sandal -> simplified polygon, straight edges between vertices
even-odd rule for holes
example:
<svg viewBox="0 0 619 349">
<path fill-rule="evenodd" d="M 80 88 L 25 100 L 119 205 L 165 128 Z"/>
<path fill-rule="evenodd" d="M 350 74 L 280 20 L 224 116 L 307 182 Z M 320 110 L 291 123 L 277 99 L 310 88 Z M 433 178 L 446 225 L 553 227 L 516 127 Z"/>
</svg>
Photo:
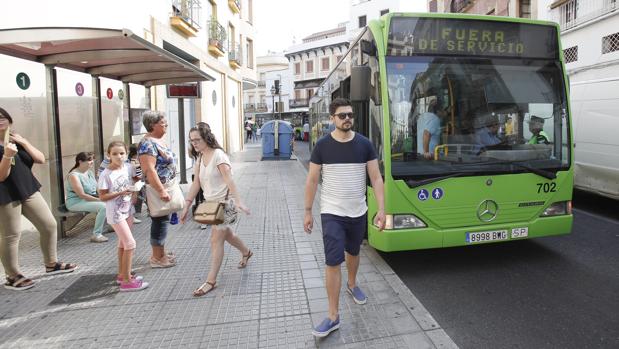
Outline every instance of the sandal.
<svg viewBox="0 0 619 349">
<path fill-rule="evenodd" d="M 168 257 L 166 256 L 160 260 L 158 260 L 152 257 L 149 259 L 149 263 L 152 269 L 153 268 L 167 268 L 174 267 L 177 263 Z"/>
<path fill-rule="evenodd" d="M 25 277 L 21 274 L 17 274 L 14 278 L 6 277 L 7 282 L 3 285 L 6 289 L 15 290 L 25 290 L 31 288 L 35 286 L 34 282 L 30 279 Z"/>
<path fill-rule="evenodd" d="M 65 273 L 69 273 L 75 271 L 78 267 L 76 264 L 57 262 L 52 267 L 45 266 L 46 270 L 46 275 L 52 275 Z"/>
<path fill-rule="evenodd" d="M 165 255 L 168 259 L 169 260 L 174 263 L 176 262 L 176 255 L 172 252 L 166 252 Z"/>
<path fill-rule="evenodd" d="M 248 255 L 243 255 L 241 260 L 239 263 L 238 268 L 241 269 L 246 267 L 250 258 L 253 256 L 253 253 L 250 249 L 247 254 Z"/>
<path fill-rule="evenodd" d="M 204 282 L 199 288 L 193 291 L 193 296 L 196 297 L 200 297 L 205 295 L 210 292 L 216 288 L 216 282 L 212 283 L 208 281 Z"/>
</svg>

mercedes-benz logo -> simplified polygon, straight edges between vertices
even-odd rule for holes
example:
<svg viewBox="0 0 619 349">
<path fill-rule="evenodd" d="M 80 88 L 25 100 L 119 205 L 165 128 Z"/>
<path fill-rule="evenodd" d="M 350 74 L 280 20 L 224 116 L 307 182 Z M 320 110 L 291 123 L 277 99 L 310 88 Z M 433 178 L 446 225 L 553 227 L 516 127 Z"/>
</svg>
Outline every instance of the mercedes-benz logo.
<svg viewBox="0 0 619 349">
<path fill-rule="evenodd" d="M 498 212 L 498 205 L 495 201 L 491 200 L 484 200 L 478 207 L 477 212 L 477 216 L 480 220 L 485 222 L 489 222 L 495 219 Z"/>
</svg>

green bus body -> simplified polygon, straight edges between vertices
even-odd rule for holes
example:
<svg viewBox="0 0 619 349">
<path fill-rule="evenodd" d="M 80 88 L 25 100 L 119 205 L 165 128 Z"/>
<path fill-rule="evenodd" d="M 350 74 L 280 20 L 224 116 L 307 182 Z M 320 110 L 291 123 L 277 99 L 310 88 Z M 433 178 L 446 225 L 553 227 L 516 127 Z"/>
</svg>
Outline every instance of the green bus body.
<svg viewBox="0 0 619 349">
<path fill-rule="evenodd" d="M 385 184 L 385 212 L 391 219 L 391 226 L 381 232 L 371 223 L 377 211 L 373 188 L 368 186 L 368 244 L 381 251 L 396 251 L 448 247 L 526 239 L 571 233 L 573 219 L 571 208 L 573 181 L 573 147 L 566 76 L 557 23 L 503 17 L 444 14 L 405 14 L 391 13 L 371 22 L 354 42 L 342 61 L 347 59 L 372 67 L 370 100 L 352 103 L 356 113 L 357 132 L 367 135 L 376 147 Z M 350 80 L 350 68 L 344 69 L 341 61 L 325 80 L 311 101 L 310 122 L 312 128 L 310 146 L 327 132 L 328 102 L 336 97 L 348 97 L 356 82 Z M 420 159 L 417 140 L 411 115 L 417 113 L 418 123 L 424 106 L 442 104 L 447 111 L 440 137 L 459 141 L 440 142 L 431 160 Z M 495 120 L 510 120 L 512 127 L 519 129 L 503 137 L 514 142 L 502 148 L 487 147 L 478 153 L 475 144 L 455 144 L 464 139 L 474 138 L 480 129 L 466 124 L 469 120 L 484 119 L 478 115 Z M 525 138 L 533 138 L 531 124 L 535 125 L 533 114 L 545 114 L 543 130 L 549 130 L 554 140 L 545 145 L 533 145 Z M 390 26 L 400 23 L 400 28 L 407 28 L 409 20 L 425 26 L 417 32 L 404 29 L 402 38 L 389 37 Z M 422 227 L 395 228 L 396 217 L 403 222 L 422 222 Z M 459 148 L 467 148 L 471 158 L 463 159 Z M 410 96 L 396 97 L 401 93 L 400 81 Z M 534 35 L 518 35 L 519 31 L 538 30 Z M 372 45 L 363 44 L 363 38 L 372 37 Z M 520 29 L 509 27 L 514 24 L 526 25 Z M 505 85 L 488 83 L 494 78 Z M 485 33 L 485 27 L 500 29 Z M 364 52 L 376 58 L 364 59 Z M 483 88 L 467 88 L 469 83 Z M 553 94 L 541 98 L 536 94 Z M 519 37 L 519 42 L 508 42 Z M 440 196 L 434 197 L 439 188 Z"/>
</svg>

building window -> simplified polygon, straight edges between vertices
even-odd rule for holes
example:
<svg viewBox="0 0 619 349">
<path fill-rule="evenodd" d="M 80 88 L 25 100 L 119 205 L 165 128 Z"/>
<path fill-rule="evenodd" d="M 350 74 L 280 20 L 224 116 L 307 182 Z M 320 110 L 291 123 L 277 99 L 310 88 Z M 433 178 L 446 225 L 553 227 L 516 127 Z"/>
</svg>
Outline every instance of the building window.
<svg viewBox="0 0 619 349">
<path fill-rule="evenodd" d="M 247 20 L 248 22 L 253 24 L 253 2 L 252 0 L 248 0 L 247 5 L 248 3 L 248 16 Z"/>
<path fill-rule="evenodd" d="M 602 42 L 602 54 L 604 54 L 612 52 L 619 51 L 619 32 L 603 37 Z"/>
<path fill-rule="evenodd" d="M 246 46 L 247 58 L 246 63 L 247 61 L 247 67 L 253 69 L 254 62 L 253 61 L 253 40 L 247 38 L 246 41 Z"/>
<path fill-rule="evenodd" d="M 314 90 L 312 89 L 308 89 L 307 92 L 307 100 L 309 101 L 313 95 L 314 94 Z"/>
<path fill-rule="evenodd" d="M 434 13 L 438 12 L 437 0 L 431 0 L 429 3 L 428 8 L 429 6 L 429 12 L 433 12 Z"/>
<path fill-rule="evenodd" d="M 359 28 L 363 28 L 365 27 L 367 23 L 367 19 L 366 15 L 363 15 L 358 17 L 358 26 Z"/>
<path fill-rule="evenodd" d="M 301 66 L 300 62 L 296 62 L 294 65 L 294 71 L 295 75 L 300 75 L 301 73 Z"/>
<path fill-rule="evenodd" d="M 568 63 L 574 62 L 578 60 L 578 46 L 572 46 L 574 47 L 570 47 L 563 50 L 565 62 Z"/>
<path fill-rule="evenodd" d="M 389 13 L 389 9 L 384 9 L 380 11 L 380 16 L 382 16 Z"/>
<path fill-rule="evenodd" d="M 313 73 L 313 62 L 311 59 L 310 61 L 306 61 L 306 73 Z"/>
<path fill-rule="evenodd" d="M 228 39 L 229 47 L 229 51 L 233 51 L 235 48 L 236 43 L 235 34 L 235 28 L 230 22 L 228 25 L 228 31 L 229 35 Z"/>
<path fill-rule="evenodd" d="M 520 14 L 519 14 L 521 18 L 531 18 L 531 0 L 520 0 Z"/>
<path fill-rule="evenodd" d="M 564 5 L 565 7 L 565 23 L 569 23 L 576 20 L 577 16 L 577 12 L 578 2 L 576 1 L 570 1 L 572 2 L 568 2 Z"/>
<path fill-rule="evenodd" d="M 302 95 L 301 90 L 295 90 L 295 99 L 298 100 L 302 99 Z"/>
<path fill-rule="evenodd" d="M 330 69 L 329 58 L 330 57 L 325 57 L 321 58 L 321 70 L 324 71 L 328 71 Z"/>
</svg>

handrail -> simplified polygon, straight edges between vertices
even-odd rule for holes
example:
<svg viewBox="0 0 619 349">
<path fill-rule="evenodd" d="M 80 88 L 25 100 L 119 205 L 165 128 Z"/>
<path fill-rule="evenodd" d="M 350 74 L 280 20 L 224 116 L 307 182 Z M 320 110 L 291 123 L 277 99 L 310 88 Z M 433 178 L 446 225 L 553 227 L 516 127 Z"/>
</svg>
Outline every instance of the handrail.
<svg viewBox="0 0 619 349">
<path fill-rule="evenodd" d="M 209 45 L 216 45 L 223 53 L 227 50 L 226 46 L 227 40 L 226 41 L 227 35 L 225 28 L 214 18 L 208 21 Z"/>
<path fill-rule="evenodd" d="M 200 29 L 201 28 L 200 24 L 201 20 L 200 21 L 201 0 L 173 0 L 172 4 L 173 14 L 174 16 L 182 18 L 186 22 L 196 29 Z"/>
</svg>

